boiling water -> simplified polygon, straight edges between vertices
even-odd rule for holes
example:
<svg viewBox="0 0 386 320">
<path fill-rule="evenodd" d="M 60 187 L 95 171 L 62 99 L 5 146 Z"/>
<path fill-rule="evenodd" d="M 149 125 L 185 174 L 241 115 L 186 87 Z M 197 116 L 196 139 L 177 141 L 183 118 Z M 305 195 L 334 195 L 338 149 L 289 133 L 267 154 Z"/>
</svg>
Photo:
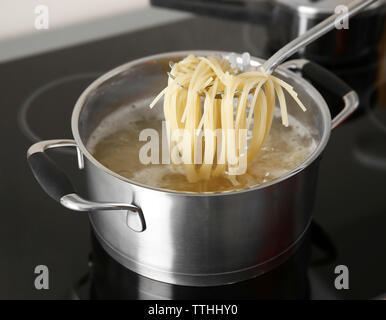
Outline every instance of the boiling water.
<svg viewBox="0 0 386 320">
<path fill-rule="evenodd" d="M 274 180 L 299 166 L 310 154 L 315 149 L 316 144 L 309 131 L 298 121 L 294 117 L 289 118 L 289 127 L 282 126 L 278 113 L 275 115 L 271 130 L 264 146 L 255 160 L 248 165 L 247 172 L 236 179 L 241 183 L 235 187 L 226 177 L 213 178 L 208 181 L 202 181 L 190 184 L 180 170 L 164 164 L 153 164 L 143 165 L 139 159 L 139 151 L 146 142 L 139 141 L 139 132 L 146 128 L 153 128 L 158 130 L 161 144 L 161 120 L 153 117 L 144 119 L 132 112 L 129 118 L 122 113 L 117 112 L 104 119 L 91 136 L 87 146 L 96 159 L 106 167 L 122 176 L 139 183 L 154 187 L 176 191 L 195 192 L 220 192 L 238 190 L 253 187 Z"/>
</svg>

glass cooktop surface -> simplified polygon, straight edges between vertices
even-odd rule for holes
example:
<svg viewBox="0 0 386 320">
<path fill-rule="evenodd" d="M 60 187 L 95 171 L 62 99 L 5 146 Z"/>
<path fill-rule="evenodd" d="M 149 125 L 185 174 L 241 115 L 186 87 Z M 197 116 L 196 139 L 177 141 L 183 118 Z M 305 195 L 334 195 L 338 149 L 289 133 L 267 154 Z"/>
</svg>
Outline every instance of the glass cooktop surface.
<svg viewBox="0 0 386 320">
<path fill-rule="evenodd" d="M 386 240 L 385 236 L 386 216 L 386 129 L 385 68 L 381 61 L 385 56 L 372 57 L 359 65 L 333 70 L 350 84 L 360 94 L 361 106 L 353 117 L 333 131 L 321 162 L 313 224 L 295 254 L 285 263 L 268 273 L 249 281 L 219 288 L 193 288 L 174 286 L 147 279 L 125 269 L 108 256 L 93 237 L 88 221 L 87 214 L 69 211 L 48 197 L 34 179 L 26 161 L 26 151 L 31 144 L 42 139 L 72 138 L 70 124 L 71 112 L 77 97 L 98 75 L 128 61 L 152 54 L 176 50 L 205 49 L 245 52 L 264 58 L 268 56 L 266 30 L 261 26 L 197 17 L 173 23 L 0 64 L 1 109 L 0 128 L 3 139 L 0 176 L 1 184 L 2 222 L 0 226 L 0 298 L 54 299 L 58 298 L 93 299 L 125 298 L 130 299 L 201 299 L 214 298 L 235 299 L 239 298 L 252 299 L 272 298 L 287 299 L 315 299 L 376 298 L 386 293 Z M 83 189 L 82 172 L 77 169 L 76 155 L 72 150 L 51 152 L 55 160 L 70 176 L 80 193 Z M 35 269 L 39 264 L 49 267 L 50 285 L 48 290 L 37 290 L 34 285 Z M 348 266 L 350 281 L 348 290 L 336 290 L 334 283 L 336 277 L 335 268 L 340 265 Z M 328 97 L 327 92 L 325 97 L 329 104 L 342 104 L 340 100 Z"/>
</svg>

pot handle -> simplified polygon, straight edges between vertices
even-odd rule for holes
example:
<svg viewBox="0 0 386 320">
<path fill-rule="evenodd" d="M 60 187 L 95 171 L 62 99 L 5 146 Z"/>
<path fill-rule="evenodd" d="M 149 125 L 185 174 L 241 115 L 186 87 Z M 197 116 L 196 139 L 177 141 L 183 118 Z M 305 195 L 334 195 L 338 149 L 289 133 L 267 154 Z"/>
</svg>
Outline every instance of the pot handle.
<svg viewBox="0 0 386 320">
<path fill-rule="evenodd" d="M 359 98 L 356 92 L 342 80 L 332 72 L 321 66 L 313 62 L 311 62 L 305 59 L 297 59 L 295 60 L 291 60 L 282 64 L 281 66 L 288 69 L 296 69 L 302 71 L 302 74 L 314 82 L 335 95 L 342 98 L 344 102 L 344 107 L 332 120 L 331 125 L 331 129 L 334 129 L 356 110 L 359 104 Z"/>
<path fill-rule="evenodd" d="M 141 209 L 133 204 L 129 204 L 108 202 L 98 202 L 86 200 L 77 194 L 71 182 L 66 175 L 47 155 L 45 151 L 49 149 L 65 147 L 74 147 L 78 148 L 74 140 L 47 140 L 36 143 L 29 148 L 27 152 L 27 160 L 34 176 L 46 193 L 65 207 L 72 210 L 79 211 L 91 211 L 114 210 L 127 210 L 127 223 L 130 228 L 137 232 L 141 232 L 145 230 L 146 226 L 143 214 Z M 81 157 L 78 149 L 78 161 Z"/>
</svg>

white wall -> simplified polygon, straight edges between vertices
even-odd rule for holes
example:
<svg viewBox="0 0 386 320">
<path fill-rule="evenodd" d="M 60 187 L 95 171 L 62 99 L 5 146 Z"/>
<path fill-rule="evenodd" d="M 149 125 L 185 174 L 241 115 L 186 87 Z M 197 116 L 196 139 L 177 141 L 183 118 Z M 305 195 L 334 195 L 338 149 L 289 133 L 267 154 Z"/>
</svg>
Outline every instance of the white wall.
<svg viewBox="0 0 386 320">
<path fill-rule="evenodd" d="M 47 5 L 49 12 L 49 29 L 55 29 L 104 17 L 111 16 L 132 10 L 144 8 L 149 6 L 148 0 L 0 0 L 0 41 L 20 36 L 40 32 L 35 29 L 34 24 L 37 15 L 35 11 L 36 6 L 41 5 Z"/>
<path fill-rule="evenodd" d="M 148 0 L 0 0 L 0 62 L 21 58 L 26 56 L 60 48 L 115 35 L 120 33 L 124 33 L 188 18 L 190 14 L 167 9 L 154 8 L 150 6 Z M 48 9 L 49 23 L 49 28 L 39 30 L 35 29 L 35 21 L 39 14 L 34 13 L 37 5 L 46 5 Z"/>
</svg>

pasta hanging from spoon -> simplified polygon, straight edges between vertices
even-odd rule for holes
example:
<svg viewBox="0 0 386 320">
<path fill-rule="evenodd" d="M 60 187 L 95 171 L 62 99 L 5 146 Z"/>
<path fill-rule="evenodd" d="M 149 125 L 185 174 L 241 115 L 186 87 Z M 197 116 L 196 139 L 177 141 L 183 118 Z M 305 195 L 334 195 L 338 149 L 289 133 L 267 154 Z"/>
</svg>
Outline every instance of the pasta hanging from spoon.
<svg viewBox="0 0 386 320">
<path fill-rule="evenodd" d="M 167 122 L 169 134 L 169 146 L 174 165 L 182 165 L 186 176 L 189 182 L 196 182 L 202 180 L 208 180 L 212 177 L 226 176 L 234 185 L 238 185 L 237 176 L 245 173 L 247 164 L 254 160 L 263 146 L 271 127 L 275 107 L 276 95 L 279 103 L 283 125 L 288 126 L 288 117 L 286 101 L 284 90 L 290 94 L 304 112 L 306 109 L 291 86 L 278 78 L 264 72 L 264 70 L 258 71 L 239 72 L 238 68 L 232 68 L 227 60 L 213 56 L 207 57 L 198 57 L 191 55 L 172 66 L 168 81 L 168 86 L 155 98 L 149 107 L 152 107 L 164 96 L 164 115 Z M 249 145 L 247 141 L 247 133 L 250 129 L 252 133 Z"/>
</svg>

